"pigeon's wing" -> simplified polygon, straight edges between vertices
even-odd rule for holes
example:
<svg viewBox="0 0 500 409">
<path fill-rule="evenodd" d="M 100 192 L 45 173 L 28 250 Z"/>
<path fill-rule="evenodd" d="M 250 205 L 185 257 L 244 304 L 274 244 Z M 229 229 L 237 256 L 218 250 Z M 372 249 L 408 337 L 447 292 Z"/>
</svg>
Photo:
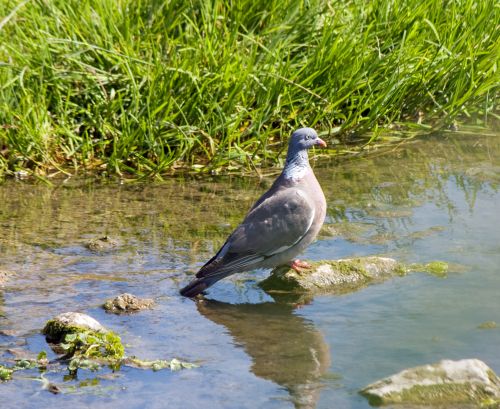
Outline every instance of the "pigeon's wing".
<svg viewBox="0 0 500 409">
<path fill-rule="evenodd" d="M 307 233 L 311 227 L 315 216 L 315 209 L 314 205 L 304 192 L 296 187 L 279 190 L 268 196 L 252 209 L 241 224 L 237 227 L 217 254 L 201 268 L 196 277 L 225 276 L 238 271 L 245 271 L 246 267 L 257 264 L 267 258 L 287 250 L 300 241 Z"/>
</svg>

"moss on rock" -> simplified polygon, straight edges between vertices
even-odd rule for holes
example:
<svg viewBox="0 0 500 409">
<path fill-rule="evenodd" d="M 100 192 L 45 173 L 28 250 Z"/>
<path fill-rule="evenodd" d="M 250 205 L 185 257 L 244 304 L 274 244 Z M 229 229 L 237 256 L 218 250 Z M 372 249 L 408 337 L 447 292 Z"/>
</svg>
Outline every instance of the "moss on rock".
<svg viewBox="0 0 500 409">
<path fill-rule="evenodd" d="M 391 277 L 406 274 L 406 267 L 391 258 L 371 256 L 356 258 L 310 262 L 311 268 L 298 272 L 286 266 L 281 266 L 274 269 L 268 278 L 258 284 L 261 288 L 270 293 L 288 292 L 297 293 L 313 293 L 320 292 L 343 293 L 354 291 L 372 282 L 382 281 Z"/>
<path fill-rule="evenodd" d="M 368 285 L 380 282 L 396 276 L 402 276 L 410 272 L 425 272 L 441 277 L 446 277 L 449 267 L 447 263 L 440 261 L 435 261 L 424 264 L 414 264 L 406 265 L 388 257 L 368 256 L 363 257 L 333 260 L 325 260 L 314 262 L 308 261 L 311 267 L 300 271 L 296 271 L 287 266 L 280 266 L 271 271 L 270 276 L 259 283 L 260 287 L 274 298 L 282 302 L 302 303 L 307 302 L 316 294 L 342 294 L 356 291 Z"/>
<path fill-rule="evenodd" d="M 449 270 L 449 266 L 448 263 L 441 261 L 434 261 L 424 264 L 417 263 L 411 264 L 407 267 L 407 272 L 418 272 L 416 271 L 425 272 L 434 275 L 438 277 L 446 277 Z"/>
<path fill-rule="evenodd" d="M 47 322 L 42 331 L 46 336 L 47 341 L 52 344 L 52 347 L 56 353 L 64 354 L 64 357 L 71 360 L 69 365 L 70 371 L 75 367 L 82 367 L 88 359 L 100 360 L 110 364 L 114 364 L 124 356 L 124 348 L 118 335 L 112 331 L 108 330 L 97 321 L 91 317 L 85 314 L 73 312 L 67 312 L 59 315 Z"/>
<path fill-rule="evenodd" d="M 13 369 L 2 365 L 0 365 L 0 381 L 5 381 L 10 380 L 14 371 Z"/>
<path fill-rule="evenodd" d="M 152 369 L 153 371 L 157 371 L 166 368 L 175 371 L 183 369 L 189 369 L 199 367 L 196 364 L 187 362 L 181 361 L 175 358 L 171 360 L 154 360 L 150 361 L 146 360 L 142 360 L 136 357 L 129 357 L 123 360 L 123 364 L 129 366 L 144 369 Z"/>
<path fill-rule="evenodd" d="M 68 357 L 73 357 L 76 355 L 80 357 L 90 358 L 94 358 L 98 359 L 103 358 L 114 360 L 123 358 L 124 354 L 124 348 L 118 335 L 112 331 L 108 331 L 104 333 L 86 330 L 73 333 L 66 334 L 64 341 L 65 342 L 59 345 L 65 350 Z"/>
<path fill-rule="evenodd" d="M 55 344 L 62 342 L 67 334 L 89 331 L 99 333 L 105 333 L 109 331 L 93 318 L 85 314 L 74 312 L 66 312 L 68 313 L 63 313 L 46 322 L 42 332 L 46 337 L 47 341 Z"/>
</svg>

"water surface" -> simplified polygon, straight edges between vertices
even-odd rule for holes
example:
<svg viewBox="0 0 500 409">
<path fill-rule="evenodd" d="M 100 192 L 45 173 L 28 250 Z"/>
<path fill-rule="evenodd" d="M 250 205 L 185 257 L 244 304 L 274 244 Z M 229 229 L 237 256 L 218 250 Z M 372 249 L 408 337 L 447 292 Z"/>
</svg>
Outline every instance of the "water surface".
<svg viewBox="0 0 500 409">
<path fill-rule="evenodd" d="M 250 178 L 177 179 L 155 184 L 124 184 L 70 180 L 52 186 L 10 180 L 0 185 L 0 269 L 13 274 L 0 291 L 0 361 L 5 361 L 24 351 L 48 350 L 40 329 L 48 318 L 69 310 L 85 312 L 121 335 L 129 354 L 152 359 L 175 357 L 200 364 L 200 368 L 175 372 L 154 372 L 125 368 L 115 373 L 108 369 L 95 372 L 80 370 L 77 379 L 65 379 L 60 371 L 45 375 L 64 392 L 56 396 L 40 388 L 40 383 L 28 378 L 38 376 L 37 371 L 16 372 L 14 380 L 0 385 L 1 406 L 51 408 L 55 406 L 126 408 L 366 408 L 370 405 L 356 392 L 368 383 L 408 367 L 445 359 L 480 358 L 500 374 L 500 329 L 481 330 L 477 326 L 486 321 L 500 322 L 500 135 L 458 133 L 432 136 L 406 145 L 380 150 L 359 158 L 315 162 L 315 170 L 325 192 L 329 207 L 327 222 L 319 240 L 309 247 L 304 258 L 325 259 L 374 254 L 390 256 L 404 262 L 448 261 L 453 267 L 446 279 L 418 272 L 344 295 L 320 296 L 302 307 L 276 302 L 255 285 L 267 274 L 266 270 L 230 277 L 209 290 L 208 300 L 200 305 L 179 296 L 178 291 L 221 244 L 254 201 L 273 180 Z M 105 299 L 125 292 L 156 299 L 156 309 L 129 316 L 108 315 L 99 307 Z M 120 242 L 114 251 L 96 253 L 86 249 L 85 243 L 106 234 Z"/>
</svg>

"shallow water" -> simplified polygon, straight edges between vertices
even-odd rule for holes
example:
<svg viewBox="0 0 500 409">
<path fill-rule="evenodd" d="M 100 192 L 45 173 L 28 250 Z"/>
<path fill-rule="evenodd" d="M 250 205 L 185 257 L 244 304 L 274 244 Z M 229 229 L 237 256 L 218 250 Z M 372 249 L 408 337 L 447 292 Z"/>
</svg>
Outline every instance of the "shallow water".
<svg viewBox="0 0 500 409">
<path fill-rule="evenodd" d="M 316 297 L 311 303 L 299 307 L 277 303 L 255 285 L 268 273 L 264 271 L 231 277 L 211 288 L 207 297 L 211 300 L 199 305 L 178 295 L 178 290 L 217 249 L 272 178 L 259 182 L 255 179 L 227 178 L 172 180 L 162 183 L 125 185 L 69 180 L 54 187 L 11 180 L 0 185 L 0 270 L 14 273 L 0 290 L 0 361 L 7 361 L 15 352 L 49 350 L 39 331 L 46 320 L 69 309 L 88 313 L 121 335 L 129 354 L 151 359 L 176 357 L 201 364 L 198 369 L 155 372 L 126 368 L 114 373 L 107 369 L 96 372 L 80 370 L 76 380 L 65 380 L 60 372 L 45 374 L 64 391 L 57 396 L 41 389 L 36 370 L 15 372 L 14 380 L 0 384 L 1 407 L 51 408 L 55 406 L 126 408 L 366 408 L 370 405 L 357 393 L 365 384 L 408 367 L 440 360 L 478 357 L 500 374 L 500 329 L 478 329 L 480 323 L 500 320 L 500 135 L 470 133 L 432 136 L 403 146 L 380 150 L 355 160 L 317 161 L 314 167 L 328 199 L 329 211 L 322 237 L 308 249 L 305 258 L 322 259 L 374 254 L 387 255 L 405 262 L 447 261 L 452 267 L 446 279 L 423 273 L 413 273 L 345 295 Z M 105 299 L 125 292 L 156 299 L 155 309 L 128 316 L 107 315 L 100 307 Z M 120 242 L 116 249 L 98 254 L 87 249 L 84 243 L 107 234 Z"/>
</svg>

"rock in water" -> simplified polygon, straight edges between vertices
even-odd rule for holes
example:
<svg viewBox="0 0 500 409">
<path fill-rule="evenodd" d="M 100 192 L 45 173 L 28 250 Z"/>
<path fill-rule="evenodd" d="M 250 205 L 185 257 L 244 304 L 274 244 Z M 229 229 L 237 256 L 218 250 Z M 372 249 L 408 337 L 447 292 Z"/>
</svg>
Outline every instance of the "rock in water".
<svg viewBox="0 0 500 409">
<path fill-rule="evenodd" d="M 464 359 L 459 361 L 443 360 L 434 364 L 420 366 L 404 370 L 396 374 L 367 386 L 359 392 L 370 400 L 371 405 L 399 404 L 408 405 L 419 405 L 433 407 L 437 405 L 441 408 L 456 408 L 456 404 L 500 404 L 500 378 L 483 362 L 477 359 Z"/>
<path fill-rule="evenodd" d="M 105 236 L 93 239 L 84 245 L 90 250 L 96 252 L 103 252 L 111 250 L 116 248 L 120 244 L 117 240 L 108 236 Z"/>
<path fill-rule="evenodd" d="M 146 309 L 150 309 L 154 304 L 154 300 L 150 299 L 141 299 L 133 295 L 128 293 L 124 293 L 112 299 L 107 300 L 103 306 L 106 312 L 118 314 L 129 313 L 135 312 Z"/>
<path fill-rule="evenodd" d="M 0 270 L 0 287 L 2 287 L 9 279 L 14 273 L 8 271 L 2 270 Z"/>
<path fill-rule="evenodd" d="M 98 333 L 106 333 L 109 331 L 104 327 L 95 319 L 85 314 L 76 312 L 67 312 L 58 315 L 46 323 L 42 331 L 42 332 L 46 337 L 48 342 L 58 343 L 64 340 L 66 334 L 89 330 Z"/>
<path fill-rule="evenodd" d="M 42 331 L 46 335 L 46 339 L 53 351 L 58 354 L 64 354 L 64 358 L 72 358 L 68 368 L 71 371 L 75 371 L 80 367 L 84 367 L 88 364 L 90 368 L 98 367 L 98 363 L 87 361 L 89 359 L 104 359 L 113 364 L 118 364 L 124 355 L 124 347 L 119 336 L 112 331 L 108 330 L 93 318 L 85 314 L 74 312 L 68 312 L 59 315 L 48 321 Z"/>
<path fill-rule="evenodd" d="M 391 277 L 405 274 L 406 270 L 404 266 L 391 258 L 373 256 L 348 259 L 330 260 L 315 262 L 310 262 L 312 268 L 298 272 L 287 266 L 276 267 L 268 278 L 259 283 L 259 286 L 267 292 L 318 293 L 344 293 L 354 291 L 372 282 L 382 281 Z"/>
</svg>

